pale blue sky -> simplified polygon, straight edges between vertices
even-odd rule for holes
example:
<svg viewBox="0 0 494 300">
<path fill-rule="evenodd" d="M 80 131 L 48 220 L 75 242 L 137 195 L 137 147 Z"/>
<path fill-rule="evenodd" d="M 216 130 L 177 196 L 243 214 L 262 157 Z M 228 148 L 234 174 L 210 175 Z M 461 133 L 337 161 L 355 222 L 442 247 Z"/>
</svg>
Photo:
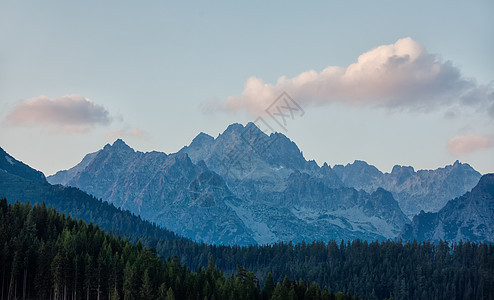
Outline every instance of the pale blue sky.
<svg viewBox="0 0 494 300">
<path fill-rule="evenodd" d="M 256 118 L 245 110 L 204 113 L 204 107 L 211 102 L 223 103 L 230 96 L 241 97 L 247 79 L 252 76 L 274 85 L 282 75 L 292 78 L 307 70 L 321 71 L 329 66 L 345 67 L 356 62 L 360 55 L 382 45 L 390 45 L 407 36 L 444 61 L 449 61 L 470 84 L 484 86 L 494 81 L 494 2 L 490 1 L 354 1 L 301 3 L 281 1 L 172 3 L 157 1 L 0 1 L 0 146 L 15 157 L 48 174 L 76 165 L 86 153 L 96 151 L 119 136 L 137 150 L 174 152 L 189 143 L 201 130 L 215 136 L 233 122 L 245 123 Z M 419 169 L 436 168 L 459 160 L 470 164 L 482 173 L 494 172 L 494 119 L 484 112 L 492 101 L 475 107 L 444 104 L 421 110 L 327 103 L 319 106 L 307 105 L 304 117 L 291 121 L 286 135 L 298 144 L 306 158 L 334 165 L 362 159 L 389 173 L 394 164 L 412 165 Z M 89 99 L 109 112 L 106 120 L 79 130 L 59 126 L 61 122 L 13 121 L 13 113 L 24 101 L 42 96 L 56 98 L 77 94 Z M 445 145 L 456 136 L 478 137 L 479 149 L 453 153 Z"/>
</svg>

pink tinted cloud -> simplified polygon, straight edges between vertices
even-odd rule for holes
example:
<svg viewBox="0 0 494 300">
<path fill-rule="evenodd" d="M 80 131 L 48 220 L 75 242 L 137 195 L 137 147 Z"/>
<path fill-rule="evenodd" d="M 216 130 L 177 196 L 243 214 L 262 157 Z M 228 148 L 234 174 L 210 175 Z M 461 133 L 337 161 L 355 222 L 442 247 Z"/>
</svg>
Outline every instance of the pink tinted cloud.
<svg viewBox="0 0 494 300">
<path fill-rule="evenodd" d="M 493 142 L 489 137 L 476 134 L 468 134 L 470 135 L 456 136 L 450 139 L 447 143 L 447 147 L 450 152 L 454 154 L 467 154 L 478 150 L 491 148 L 493 146 Z"/>
<path fill-rule="evenodd" d="M 25 100 L 19 103 L 6 118 L 7 124 L 14 126 L 50 126 L 64 132 L 81 132 L 86 131 L 97 125 L 106 125 L 110 123 L 111 119 L 108 112 L 103 106 L 96 104 L 91 100 L 79 95 L 69 95 L 60 97 L 50 98 L 46 96 L 41 96 Z"/>
<path fill-rule="evenodd" d="M 329 66 L 321 71 L 309 70 L 291 78 L 282 75 L 275 84 L 269 84 L 257 77 L 252 77 L 247 80 L 241 96 L 230 96 L 219 107 L 228 111 L 245 110 L 255 114 L 262 113 L 284 90 L 301 105 L 307 104 L 322 105 L 340 102 L 350 105 L 373 106 L 420 110 L 424 111 L 453 102 L 479 102 L 486 103 L 486 99 L 490 99 L 487 104 L 494 106 L 492 87 L 481 89 L 471 80 L 463 78 L 459 69 L 452 65 L 451 61 L 444 61 L 437 55 L 428 53 L 423 46 L 410 38 L 403 38 L 392 44 L 380 46 L 360 55 L 355 63 L 345 67 Z M 470 97 L 481 98 L 480 102 Z"/>
</svg>

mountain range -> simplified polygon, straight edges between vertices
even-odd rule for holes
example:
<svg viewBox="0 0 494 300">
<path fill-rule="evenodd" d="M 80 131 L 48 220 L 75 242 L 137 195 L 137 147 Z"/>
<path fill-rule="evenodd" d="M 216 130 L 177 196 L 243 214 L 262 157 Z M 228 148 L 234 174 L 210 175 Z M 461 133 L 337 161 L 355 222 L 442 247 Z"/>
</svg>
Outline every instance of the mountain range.
<svg viewBox="0 0 494 300">
<path fill-rule="evenodd" d="M 129 210 L 149 220 L 194 240 L 208 243 L 245 245 L 254 243 L 263 244 L 285 241 L 299 241 L 352 239 L 383 240 L 397 237 L 418 209 L 435 212 L 441 209 L 448 200 L 460 196 L 475 186 L 481 175 L 467 164 L 455 163 L 440 169 L 415 172 L 412 167 L 394 166 L 392 173 L 382 173 L 376 168 L 360 160 L 345 166 L 337 165 L 332 168 L 325 163 L 321 166 L 305 159 L 296 144 L 281 133 L 265 134 L 252 123 L 246 125 L 232 124 L 216 138 L 201 132 L 190 144 L 174 154 L 135 151 L 122 141 L 118 140 L 98 151 L 85 156 L 81 163 L 68 170 L 58 172 L 47 178 L 50 183 L 76 187 L 121 208 Z"/>
<path fill-rule="evenodd" d="M 65 282 L 71 282 L 73 272 L 87 267 L 78 252 L 86 244 L 86 235 L 76 234 L 76 230 L 86 226 L 80 219 L 85 220 L 89 232 L 100 232 L 99 227 L 111 235 L 97 234 L 87 246 L 94 249 L 94 244 L 105 245 L 110 239 L 120 244 L 127 238 L 137 244 L 137 249 L 145 249 L 142 266 L 155 253 L 169 262 L 175 271 L 180 262 L 185 264 L 177 270 L 209 271 L 213 261 L 229 278 L 238 278 L 240 270 L 251 270 L 259 279 L 262 287 L 271 278 L 276 282 L 289 282 L 283 278 L 301 278 L 307 289 L 309 281 L 367 298 L 425 298 L 452 299 L 459 296 L 468 299 L 492 294 L 492 268 L 489 262 L 492 255 L 493 225 L 494 174 L 485 174 L 471 191 L 450 201 L 438 213 L 421 213 L 405 226 L 398 238 L 425 240 L 474 241 L 449 245 L 445 243 L 389 241 L 369 242 L 360 240 L 301 243 L 281 243 L 243 247 L 197 243 L 149 222 L 128 211 L 96 198 L 75 187 L 49 184 L 42 173 L 17 160 L 0 148 L 0 198 L 6 197 L 12 205 L 7 207 L 4 198 L 0 202 L 3 215 L 3 238 L 7 241 L 3 250 L 6 269 L 6 285 L 15 286 L 15 279 L 20 284 L 24 281 L 37 283 L 46 281 L 31 280 L 35 271 L 48 271 L 34 277 L 50 280 L 56 270 L 46 255 L 47 244 L 52 258 L 65 251 L 62 257 L 69 269 L 63 268 Z M 288 203 L 303 202 L 322 202 L 309 204 L 317 210 L 324 209 L 334 210 L 333 205 L 344 207 L 355 204 L 361 211 L 393 218 L 386 212 L 375 208 L 398 205 L 390 193 L 381 188 L 371 193 L 342 186 L 333 176 L 327 165 L 316 171 L 291 169 L 288 185 L 284 192 Z M 235 181 L 239 187 L 245 179 L 234 173 L 229 179 L 205 168 L 202 162 L 194 163 L 183 153 L 169 155 L 152 153 L 147 170 L 155 162 L 165 161 L 161 179 L 192 180 L 188 187 L 193 194 L 188 201 L 209 202 L 207 196 L 240 198 L 234 194 L 229 181 Z M 105 251 L 94 250 L 92 254 L 99 255 L 104 266 L 101 273 L 94 271 L 94 279 L 116 266 L 128 269 L 128 265 L 119 252 L 116 260 L 102 258 L 107 249 L 115 251 L 114 242 L 110 242 Z M 92 161 L 103 152 L 109 152 L 114 146 L 126 149 L 127 154 L 134 152 L 135 158 L 142 160 L 146 153 L 130 151 L 122 141 L 88 156 L 80 170 L 71 170 L 72 174 L 77 174 L 90 166 Z M 34 236 L 49 237 L 66 241 L 46 244 L 38 240 L 29 240 Z M 115 164 L 126 155 L 100 156 L 109 164 Z M 18 253 L 32 262 L 26 264 L 14 264 Z M 114 170 L 100 170 L 99 179 L 105 174 L 113 182 Z M 221 188 L 228 196 L 207 191 L 224 185 L 229 189 Z M 19 205 L 16 201 L 42 204 L 31 210 L 29 205 Z M 125 205 L 145 206 L 129 198 Z M 120 270 L 119 275 L 129 274 L 134 278 L 136 273 Z M 180 176 L 176 173 L 184 169 L 191 171 Z M 22 266 L 30 266 L 29 270 L 22 272 Z M 429 278 L 433 272 L 436 285 Z M 136 253 L 125 247 L 125 253 Z M 177 275 L 179 281 L 190 282 Z M 256 186 L 261 188 L 262 176 Z M 113 282 L 102 280 L 110 283 L 110 289 L 114 288 Z M 119 263 L 106 267 L 111 261 Z M 8 270 L 20 267 L 19 272 Z M 94 189 L 101 186 L 95 181 Z M 121 172 L 126 168 L 120 164 Z M 136 283 L 136 287 L 147 285 Z M 359 219 L 349 219 L 355 223 Z M 170 274 L 165 267 L 164 272 Z"/>
<path fill-rule="evenodd" d="M 472 189 L 479 181 L 481 174 L 475 170 L 469 165 L 456 161 L 454 164 L 433 170 L 423 170 L 415 171 L 413 167 L 396 165 L 392 169 L 391 173 L 383 173 L 373 166 L 363 161 L 356 161 L 352 164 L 342 165 L 335 165 L 333 169 L 345 185 L 371 192 L 381 187 L 391 192 L 400 205 L 400 207 L 407 216 L 411 218 L 422 210 L 428 212 L 438 212 L 448 201 L 457 197 Z"/>
<path fill-rule="evenodd" d="M 412 219 L 412 223 L 405 226 L 400 236 L 402 239 L 415 239 L 419 241 L 436 240 L 443 240 L 455 242 L 466 241 L 476 242 L 489 241 L 494 241 L 494 174 L 487 174 L 482 177 L 477 185 L 469 192 L 455 199 L 450 201 L 440 210 L 434 213 L 427 213 L 422 211 Z"/>
</svg>

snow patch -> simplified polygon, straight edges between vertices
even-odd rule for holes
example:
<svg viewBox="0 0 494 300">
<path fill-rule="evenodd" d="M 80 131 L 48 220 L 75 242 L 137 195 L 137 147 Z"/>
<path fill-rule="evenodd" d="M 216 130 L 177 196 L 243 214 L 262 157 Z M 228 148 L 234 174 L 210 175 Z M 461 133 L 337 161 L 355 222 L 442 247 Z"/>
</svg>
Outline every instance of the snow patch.
<svg viewBox="0 0 494 300">
<path fill-rule="evenodd" d="M 252 211 L 244 207 L 233 205 L 230 201 L 225 201 L 225 204 L 233 210 L 242 221 L 246 227 L 250 229 L 253 233 L 253 237 L 259 245 L 272 243 L 277 240 L 276 236 L 269 228 L 265 223 L 257 221 L 254 218 Z"/>
<path fill-rule="evenodd" d="M 7 161 L 8 162 L 12 165 L 14 165 L 14 161 L 11 157 L 7 156 L 5 156 L 5 158 Z"/>
<path fill-rule="evenodd" d="M 375 216 L 369 217 L 358 207 L 356 206 L 351 208 L 331 211 L 325 211 L 317 210 L 306 207 L 295 207 L 290 210 L 296 217 L 305 222 L 310 223 L 323 220 L 329 223 L 337 226 L 343 229 L 347 229 L 356 232 L 372 232 L 388 238 L 394 238 L 400 229 L 382 219 Z"/>
</svg>

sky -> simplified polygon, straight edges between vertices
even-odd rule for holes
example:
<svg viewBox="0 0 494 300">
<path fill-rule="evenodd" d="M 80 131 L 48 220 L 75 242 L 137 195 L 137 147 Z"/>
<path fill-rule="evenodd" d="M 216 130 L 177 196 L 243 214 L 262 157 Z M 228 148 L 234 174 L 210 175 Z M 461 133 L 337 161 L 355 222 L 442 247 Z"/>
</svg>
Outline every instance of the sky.
<svg viewBox="0 0 494 300">
<path fill-rule="evenodd" d="M 134 1 L 0 1 L 0 146 L 11 155 L 48 175 L 75 165 L 89 152 L 93 152 L 120 137 L 136 150 L 174 153 L 186 145 L 201 131 L 216 137 L 234 122 L 264 121 L 270 130 L 282 132 L 297 144 L 306 158 L 331 165 L 351 163 L 355 160 L 364 160 L 389 173 L 394 165 L 411 165 L 418 169 L 433 169 L 451 164 L 456 160 L 468 163 L 481 173 L 494 172 L 494 9 L 494 1 L 324 1 L 307 3 L 283 1 L 254 1 L 235 3 L 228 1 L 194 2 Z M 299 110 L 287 110 L 280 103 L 290 104 Z M 288 116 L 281 119 L 274 109 Z"/>
</svg>

